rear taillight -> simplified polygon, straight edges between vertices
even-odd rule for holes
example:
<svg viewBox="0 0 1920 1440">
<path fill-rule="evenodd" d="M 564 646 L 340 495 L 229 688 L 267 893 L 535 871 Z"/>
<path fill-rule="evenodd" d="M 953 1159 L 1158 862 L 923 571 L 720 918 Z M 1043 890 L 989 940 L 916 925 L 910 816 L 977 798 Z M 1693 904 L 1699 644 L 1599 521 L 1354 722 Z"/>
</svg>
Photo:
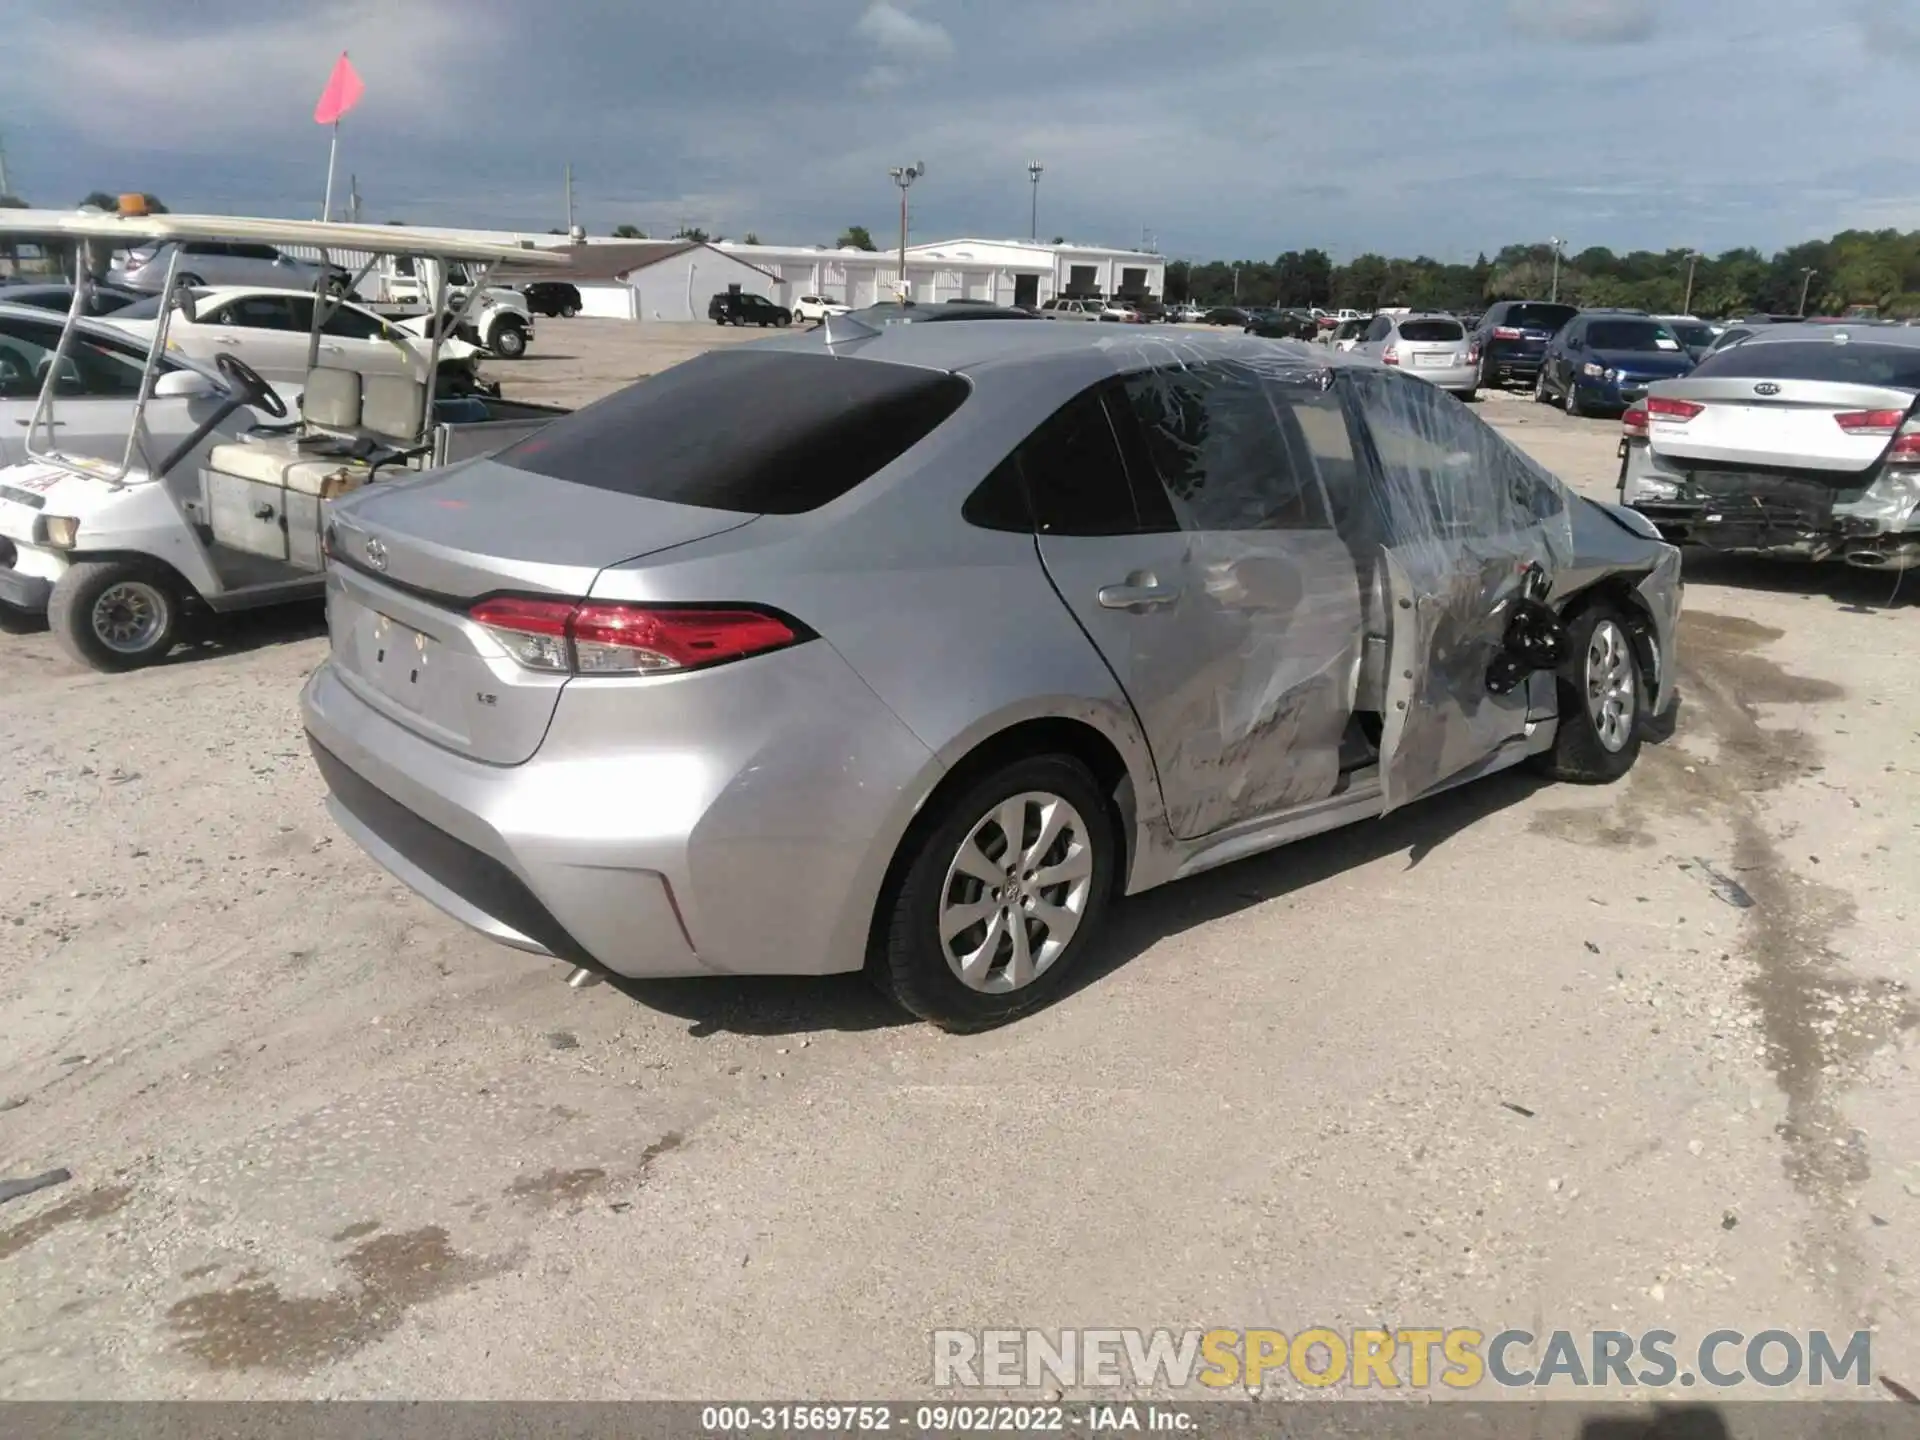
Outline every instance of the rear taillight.
<svg viewBox="0 0 1920 1440">
<path fill-rule="evenodd" d="M 803 638 L 790 623 L 776 616 L 747 607 L 682 608 L 558 600 L 498 597 L 477 603 L 468 613 L 524 667 L 542 672 L 585 676 L 655 674 L 697 669 L 785 647 Z"/>
<path fill-rule="evenodd" d="M 1623 413 L 1621 421 L 1623 433 L 1627 438 L 1647 439 L 1649 431 L 1649 421 L 1647 409 L 1642 403 L 1631 406 Z"/>
<path fill-rule="evenodd" d="M 1481 357 L 1481 346 L 1476 339 L 1470 346 L 1468 353 L 1468 363 L 1477 365 Z"/>
<path fill-rule="evenodd" d="M 1493 338 L 1503 340 L 1516 340 L 1524 338 L 1524 332 L 1518 328 L 1501 326 L 1495 327 L 1492 332 Z"/>
<path fill-rule="evenodd" d="M 1893 435 L 1906 420 L 1906 411 L 1887 409 L 1868 411 L 1836 413 L 1834 417 L 1836 423 L 1842 430 L 1854 435 Z"/>
<path fill-rule="evenodd" d="M 1920 432 L 1908 432 L 1898 436 L 1884 458 L 1883 463 L 1887 465 L 1906 467 L 1920 466 Z"/>
<path fill-rule="evenodd" d="M 1390 345 L 1383 349 L 1381 356 L 1382 364 L 1396 366 L 1400 363 L 1397 348 Z"/>
<path fill-rule="evenodd" d="M 1649 395 L 1645 402 L 1646 411 L 1650 420 L 1656 419 L 1676 423 L 1686 423 L 1701 414 L 1706 407 L 1698 403 L 1676 398 Z"/>
</svg>

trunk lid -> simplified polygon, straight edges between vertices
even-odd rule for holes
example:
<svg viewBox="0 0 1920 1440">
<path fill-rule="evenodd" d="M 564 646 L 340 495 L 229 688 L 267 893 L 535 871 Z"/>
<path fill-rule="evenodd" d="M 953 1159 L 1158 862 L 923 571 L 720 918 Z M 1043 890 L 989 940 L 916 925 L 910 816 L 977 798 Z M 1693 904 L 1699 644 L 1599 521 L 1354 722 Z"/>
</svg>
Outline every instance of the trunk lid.
<svg viewBox="0 0 1920 1440">
<path fill-rule="evenodd" d="M 1685 401 L 1703 408 L 1684 421 L 1649 406 L 1648 440 L 1654 452 L 1668 459 L 1755 470 L 1807 470 L 1858 474 L 1872 469 L 1885 454 L 1897 426 L 1843 427 L 1837 417 L 1881 411 L 1911 412 L 1917 392 L 1893 387 L 1814 380 L 1757 380 L 1751 377 L 1693 377 L 1654 384 L 1648 398 Z"/>
<path fill-rule="evenodd" d="M 328 621 L 334 664 L 349 688 L 395 722 L 445 747 L 493 764 L 520 764 L 538 749 L 568 676 L 530 671 L 517 663 L 493 635 L 466 615 L 473 601 L 498 593 L 585 598 L 602 569 L 749 524 L 755 515 L 673 503 L 575 484 L 479 459 L 396 484 L 376 484 L 331 506 L 329 528 Z"/>
</svg>

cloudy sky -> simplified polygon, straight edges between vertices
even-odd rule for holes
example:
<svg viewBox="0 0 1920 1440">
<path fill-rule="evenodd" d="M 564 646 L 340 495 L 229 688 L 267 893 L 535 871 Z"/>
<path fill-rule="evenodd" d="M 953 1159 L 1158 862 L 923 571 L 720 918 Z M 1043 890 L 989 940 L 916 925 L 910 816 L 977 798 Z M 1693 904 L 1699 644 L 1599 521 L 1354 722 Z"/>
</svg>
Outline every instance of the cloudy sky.
<svg viewBox="0 0 1920 1440">
<path fill-rule="evenodd" d="M 544 228 L 563 223 L 563 164 L 574 164 L 578 219 L 596 234 L 626 220 L 659 234 L 683 223 L 780 242 L 830 243 L 847 222 L 866 223 L 884 245 L 897 222 L 888 166 L 925 160 L 929 174 L 913 190 L 915 240 L 1027 232 L 1029 159 L 1041 159 L 1040 231 L 1095 243 L 1138 243 L 1146 232 L 1170 255 L 1259 258 L 1305 245 L 1462 259 L 1511 241 L 1565 237 L 1571 247 L 1778 246 L 1850 226 L 1920 228 L 1920 0 L 693 0 L 86 0 L 0 0 L 6 59 L 0 125 L 12 187 L 37 204 L 71 204 L 91 189 L 154 191 L 175 209 L 316 216 L 328 147 L 311 109 L 337 51 L 349 48 L 368 91 L 343 128 L 341 170 L 357 173 L 368 219 Z"/>
</svg>

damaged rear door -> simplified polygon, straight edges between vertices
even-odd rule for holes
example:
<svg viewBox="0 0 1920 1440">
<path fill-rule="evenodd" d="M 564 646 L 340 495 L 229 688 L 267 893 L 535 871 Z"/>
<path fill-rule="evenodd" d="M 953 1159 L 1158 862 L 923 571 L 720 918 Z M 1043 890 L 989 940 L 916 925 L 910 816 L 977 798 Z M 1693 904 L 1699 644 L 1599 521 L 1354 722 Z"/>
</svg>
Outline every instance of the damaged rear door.
<svg viewBox="0 0 1920 1440">
<path fill-rule="evenodd" d="M 1377 565 L 1389 627 L 1380 748 L 1385 807 L 1392 809 L 1485 766 L 1524 740 L 1529 714 L 1527 683 L 1497 695 L 1488 686 L 1489 672 L 1505 641 L 1509 608 L 1535 565 L 1550 579 L 1573 555 L 1566 491 L 1449 395 L 1405 376 L 1355 368 L 1341 376 L 1370 441 L 1369 505 L 1355 506 L 1348 537 L 1363 570 Z"/>
<path fill-rule="evenodd" d="M 1294 404 L 1338 407 L 1317 370 L 1270 376 L 1235 361 L 1139 372 L 1084 398 L 1043 427 L 1020 452 L 1035 512 L 1040 555 L 1052 582 L 1125 689 L 1152 750 L 1171 829 L 1187 839 L 1323 798 L 1339 783 L 1341 740 L 1351 713 L 1360 610 L 1353 562 L 1329 518 L 1325 496 L 1291 408 Z M 1061 512 L 1065 497 L 1089 492 L 1095 455 L 1111 478 L 1100 491 L 1125 503 L 1074 508 L 1107 518 L 1096 528 Z"/>
</svg>

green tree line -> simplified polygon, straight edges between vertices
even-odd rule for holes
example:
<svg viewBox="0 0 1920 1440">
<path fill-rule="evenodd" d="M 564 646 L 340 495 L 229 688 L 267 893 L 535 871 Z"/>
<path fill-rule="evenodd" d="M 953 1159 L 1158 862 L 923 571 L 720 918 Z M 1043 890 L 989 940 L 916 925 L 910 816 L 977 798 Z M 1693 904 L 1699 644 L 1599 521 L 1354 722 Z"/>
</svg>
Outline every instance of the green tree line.
<svg viewBox="0 0 1920 1440">
<path fill-rule="evenodd" d="M 1920 232 L 1849 230 L 1826 240 L 1806 242 L 1767 256 L 1750 246 L 1705 256 L 1683 249 L 1616 253 L 1603 246 L 1560 255 L 1557 286 L 1560 300 L 1580 305 L 1719 316 L 1752 313 L 1799 313 L 1804 288 L 1807 314 L 1875 313 L 1892 318 L 1920 317 Z M 1168 300 L 1240 305 L 1372 309 L 1397 306 L 1468 311 L 1498 299 L 1548 299 L 1556 286 L 1553 250 L 1543 245 L 1509 245 L 1490 258 L 1482 253 L 1472 264 L 1446 263 L 1424 256 L 1407 259 L 1369 253 L 1337 266 L 1323 250 L 1288 251 L 1270 261 L 1171 261 L 1167 267 L 1166 296 Z"/>
</svg>

